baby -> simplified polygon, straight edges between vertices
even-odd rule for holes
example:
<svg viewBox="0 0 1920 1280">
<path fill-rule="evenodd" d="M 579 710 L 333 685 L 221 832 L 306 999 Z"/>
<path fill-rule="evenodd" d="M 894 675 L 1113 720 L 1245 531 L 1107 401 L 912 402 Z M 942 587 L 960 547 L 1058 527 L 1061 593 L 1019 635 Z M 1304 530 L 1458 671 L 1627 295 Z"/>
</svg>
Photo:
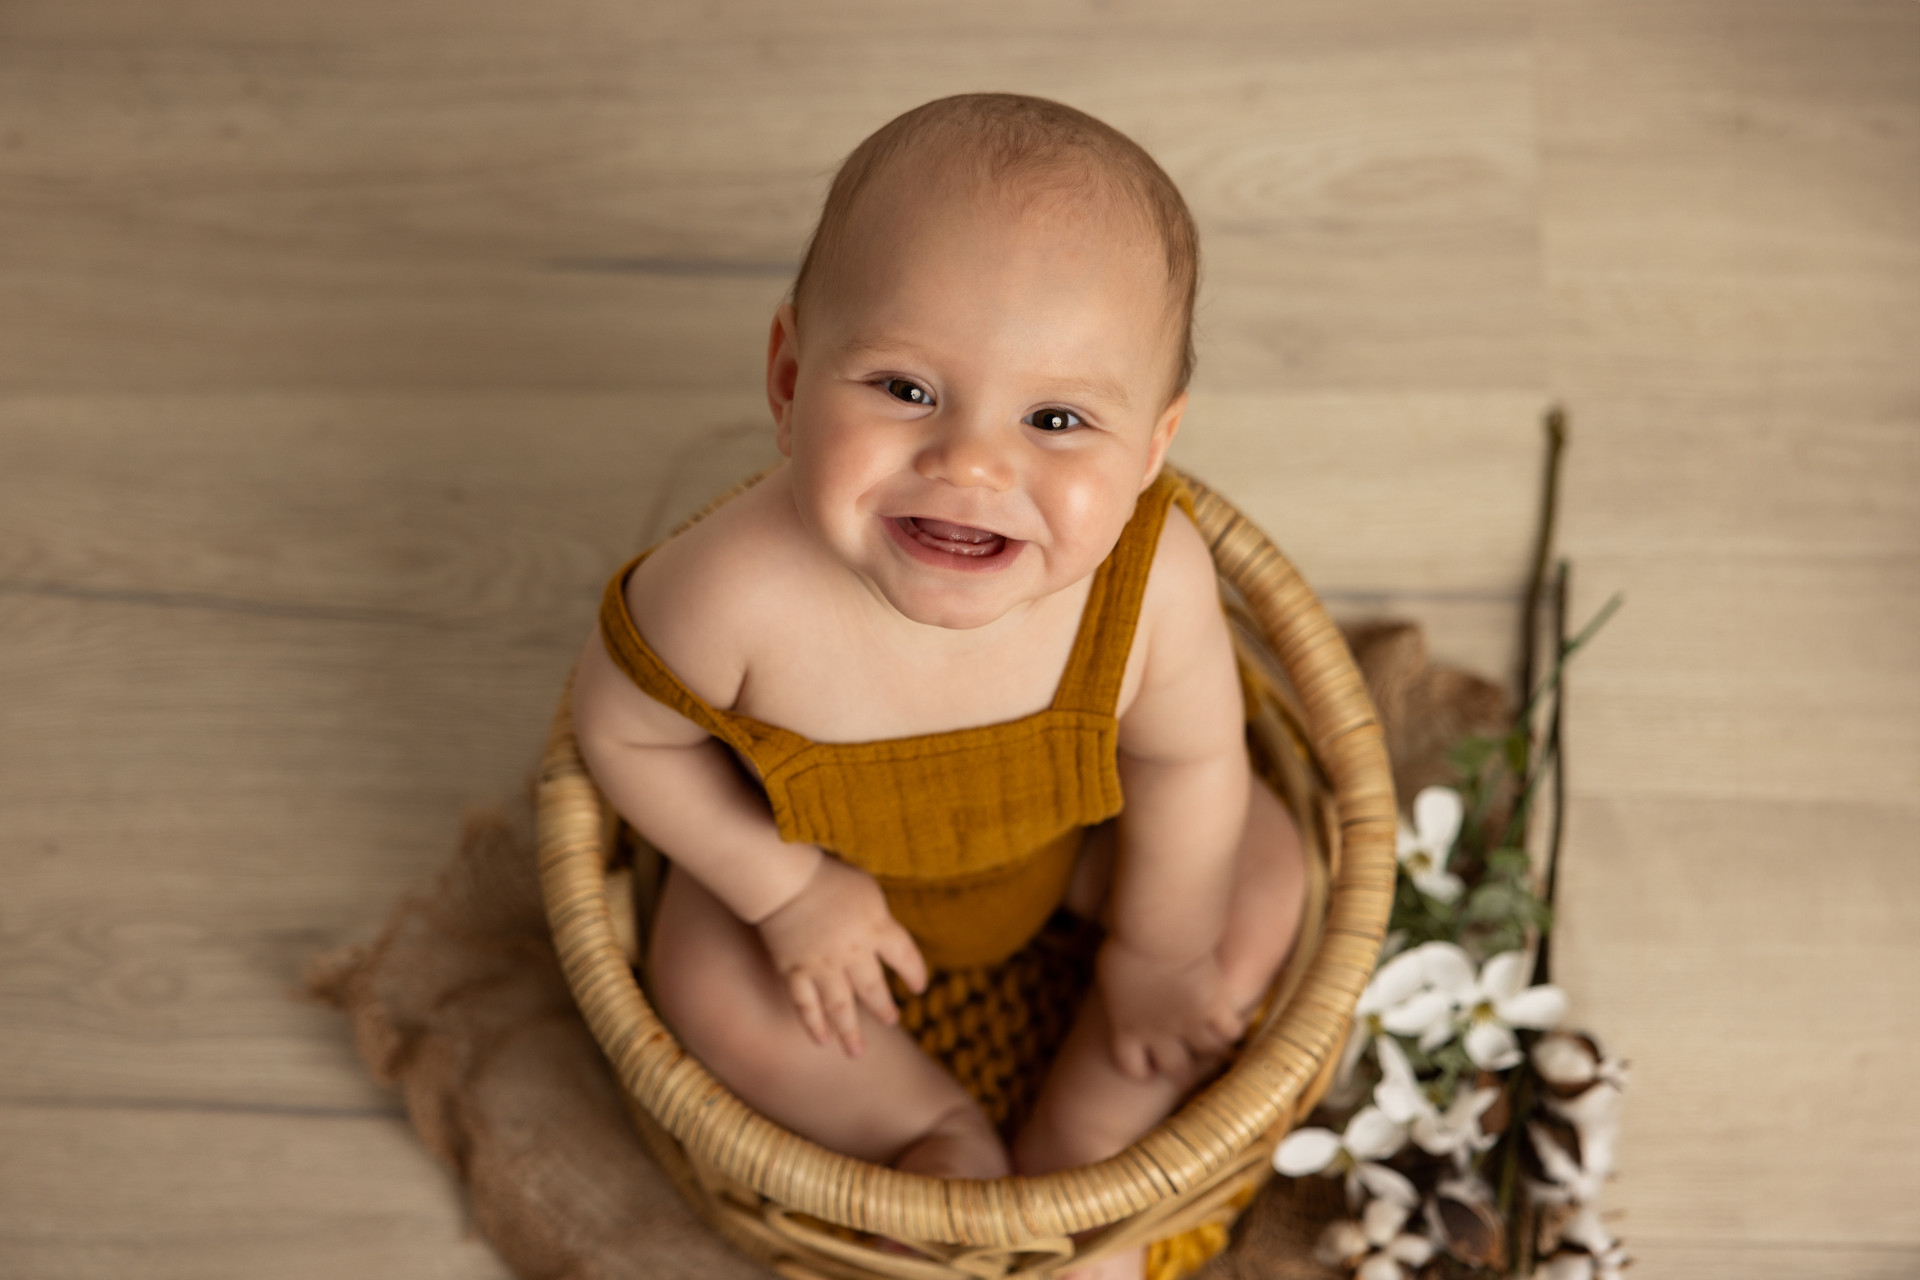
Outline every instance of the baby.
<svg viewBox="0 0 1920 1280">
<path fill-rule="evenodd" d="M 686 1046 L 752 1107 L 828 1148 L 905 1170 L 971 1179 L 1047 1172 L 1111 1157 L 1154 1126 L 1238 1038 L 1293 941 L 1305 886 L 1298 829 L 1249 765 L 1239 673 L 1210 555 L 1163 460 L 1186 408 L 1198 250 L 1191 217 L 1172 182 L 1138 145 L 1087 115 L 1041 99 L 995 94 L 946 98 L 907 112 L 861 143 L 838 172 L 789 301 L 773 317 L 765 378 L 783 464 L 618 576 L 577 670 L 573 710 L 581 752 L 610 803 L 670 860 L 648 958 L 657 1007 Z M 901 1030 L 882 966 L 918 991 L 933 965 L 987 963 L 1017 951 L 1062 904 L 1106 924 L 1095 985 L 1010 1151 L 969 1096 Z M 1138 1252 L 1075 1274 L 1137 1277 Z"/>
</svg>

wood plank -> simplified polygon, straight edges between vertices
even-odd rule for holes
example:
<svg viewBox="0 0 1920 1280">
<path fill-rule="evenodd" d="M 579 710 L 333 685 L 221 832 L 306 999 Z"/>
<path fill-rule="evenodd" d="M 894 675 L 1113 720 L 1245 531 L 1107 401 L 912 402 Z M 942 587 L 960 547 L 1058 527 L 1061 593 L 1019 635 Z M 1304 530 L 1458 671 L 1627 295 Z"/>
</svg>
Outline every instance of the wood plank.
<svg viewBox="0 0 1920 1280">
<path fill-rule="evenodd" d="M 1280 545 L 1316 588 L 1332 592 L 1396 591 L 1517 598 L 1527 575 L 1544 453 L 1541 398 L 1532 393 L 1456 394 L 1427 393 L 1196 394 L 1171 457 L 1228 496 Z"/>
<path fill-rule="evenodd" d="M 592 600 L 522 628 L 436 626 L 16 597 L 0 602 L 0 807 L 9 816 L 0 849 L 9 887 L 0 905 L 0 1097 L 200 1100 L 228 1104 L 382 1106 L 356 1061 L 337 1015 L 295 999 L 304 965 L 318 951 L 371 936 L 397 897 L 450 856 L 463 809 L 500 802 L 525 787 L 565 672 L 592 619 Z"/>
<path fill-rule="evenodd" d="M 155 592 L 177 603 L 327 610 L 387 620 L 535 618 L 594 599 L 611 569 L 645 542 L 675 476 L 692 466 L 701 478 L 714 471 L 705 459 L 746 462 L 739 440 L 766 439 L 759 455 L 772 455 L 767 409 L 758 395 L 652 394 L 622 396 L 385 396 L 270 394 L 205 397 L 73 397 L 0 399 L 0 591 L 46 590 L 84 596 Z"/>
<path fill-rule="evenodd" d="M 261 1276 L 312 1277 L 412 1275 L 458 1280 L 504 1280 L 510 1274 L 486 1244 L 470 1233 L 450 1180 L 397 1117 L 250 1115 L 183 1111 L 0 1106 L 0 1270 L 19 1276 L 107 1277 L 133 1274 L 187 1280 Z"/>
<path fill-rule="evenodd" d="M 1587 555 L 1578 557 L 1574 617 L 1584 621 L 1611 592 L 1622 592 L 1626 605 L 1573 667 L 1569 690 L 1578 786 L 1584 794 L 1857 800 L 1868 804 L 1920 800 L 1920 677 L 1912 639 L 1920 625 L 1920 560 L 1902 547 L 1877 556 Z"/>
<path fill-rule="evenodd" d="M 1229 2 L 1175 19 L 1146 5 L 1096 17 L 1078 4 L 981 10 L 961 30 L 937 11 L 867 6 L 773 22 L 768 37 L 744 41 L 778 6 L 725 7 L 674 18 L 608 4 L 576 5 L 573 28 L 491 16 L 453 41 L 426 0 L 368 11 L 364 5 L 258 14 L 230 4 L 190 5 L 186 21 L 161 28 L 122 10 L 68 17 L 39 4 L 9 14 L 11 39 L 0 41 L 1 276 L 24 304 L 0 316 L 0 389 L 332 387 L 753 387 L 764 328 L 836 159 L 891 114 L 940 93 L 997 85 L 1046 88 L 1160 147 L 1213 246 L 1203 376 L 1214 386 L 1526 387 L 1540 381 L 1540 321 L 1526 18 L 1510 0 L 1447 7 L 1402 3 L 1360 25 L 1324 5 L 1299 9 Z M 1156 75 L 1143 81 L 1134 64 L 1144 40 L 1155 49 Z"/>
<path fill-rule="evenodd" d="M 1920 1250 L 1897 1246 L 1877 1247 L 1844 1243 L 1771 1246 L 1735 1239 L 1705 1241 L 1646 1239 L 1634 1234 L 1631 1220 L 1615 1225 L 1626 1237 L 1634 1260 L 1633 1280 L 1800 1280 L 1816 1276 L 1823 1280 L 1907 1280 L 1920 1271 Z"/>
<path fill-rule="evenodd" d="M 1911 406 L 1899 411 L 1856 410 L 1837 405 L 1806 408 L 1785 397 L 1757 404 L 1741 393 L 1684 401 L 1651 390 L 1614 390 L 1581 398 L 1573 408 L 1561 538 L 1574 557 L 1633 555 L 1670 558 L 1871 557 L 1920 546 L 1920 436 Z"/>
<path fill-rule="evenodd" d="M 454 1187 L 398 1118 L 8 1106 L 0 1107 L 0 1271 L 16 1276 L 109 1277 L 131 1275 L 198 1280 L 238 1277 L 422 1276 L 456 1280 L 506 1280 L 510 1273 L 490 1249 L 467 1229 Z"/>
<path fill-rule="evenodd" d="M 1657 388 L 1677 398 L 1757 405 L 1789 398 L 1817 410 L 1895 412 L 1911 420 L 1920 334 L 1920 168 L 1920 12 L 1910 5 L 1870 0 L 1808 6 L 1774 0 L 1750 5 L 1594 4 L 1563 0 L 1541 8 L 1542 205 L 1556 332 L 1556 381 L 1581 393 Z"/>
<path fill-rule="evenodd" d="M 1621 1175 L 1606 1194 L 1607 1207 L 1626 1211 L 1622 1233 L 1712 1253 L 1711 1241 L 1745 1248 L 1861 1245 L 1920 1250 L 1920 1215 L 1913 1212 L 1913 1148 L 1920 1143 L 1920 1120 L 1909 1105 L 1911 1049 L 1920 1039 L 1920 877 L 1910 853 L 1920 804 L 1819 803 L 1793 796 L 1731 800 L 1624 799 L 1581 792 L 1570 807 L 1554 974 L 1573 996 L 1572 1022 L 1594 1028 L 1634 1068 L 1620 1151 Z"/>
</svg>

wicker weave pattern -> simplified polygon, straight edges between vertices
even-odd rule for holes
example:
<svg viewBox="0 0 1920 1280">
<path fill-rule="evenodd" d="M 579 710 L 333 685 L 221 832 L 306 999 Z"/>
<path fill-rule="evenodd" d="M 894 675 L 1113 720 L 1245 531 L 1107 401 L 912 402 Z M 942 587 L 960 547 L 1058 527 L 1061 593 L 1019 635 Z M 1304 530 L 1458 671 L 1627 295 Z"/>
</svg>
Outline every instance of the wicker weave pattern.
<svg viewBox="0 0 1920 1280">
<path fill-rule="evenodd" d="M 703 1212 L 731 1238 L 787 1275 L 935 1280 L 1052 1273 L 1070 1261 L 1148 1242 L 1212 1217 L 1231 1216 L 1230 1201 L 1264 1177 L 1272 1145 L 1323 1094 L 1383 937 L 1394 884 L 1395 799 L 1380 726 L 1344 642 L 1316 598 L 1277 549 L 1222 498 L 1189 476 L 1198 524 L 1223 579 L 1237 590 L 1298 694 L 1312 755 L 1331 783 L 1338 849 L 1325 928 L 1296 990 L 1220 1079 L 1132 1147 L 1097 1165 L 1031 1178 L 945 1180 L 898 1172 L 827 1151 L 754 1113 L 683 1050 L 646 1001 L 628 967 L 607 906 L 607 813 L 575 749 L 567 700 L 563 697 L 543 762 L 540 792 L 540 872 L 559 957 L 581 1009 L 628 1091 L 651 1144 Z M 925 1244 L 926 1259 L 890 1257 L 809 1221 Z"/>
</svg>

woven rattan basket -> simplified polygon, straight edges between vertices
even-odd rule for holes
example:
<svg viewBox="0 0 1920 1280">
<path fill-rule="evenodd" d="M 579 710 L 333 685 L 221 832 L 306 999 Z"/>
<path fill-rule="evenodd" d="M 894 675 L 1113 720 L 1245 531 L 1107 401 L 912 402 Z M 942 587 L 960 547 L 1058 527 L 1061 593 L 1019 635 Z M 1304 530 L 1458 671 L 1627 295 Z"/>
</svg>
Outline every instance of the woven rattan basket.
<svg viewBox="0 0 1920 1280">
<path fill-rule="evenodd" d="M 729 1240 L 791 1280 L 953 1280 L 1048 1276 L 1090 1257 L 1228 1223 L 1269 1172 L 1271 1149 L 1325 1092 L 1382 939 L 1394 888 L 1395 799 L 1382 734 L 1364 685 L 1341 636 L 1310 589 L 1268 539 L 1220 496 L 1187 476 L 1225 592 L 1252 637 L 1242 656 L 1267 661 L 1292 710 L 1293 770 L 1272 780 L 1292 806 L 1322 871 L 1321 892 L 1261 1022 L 1224 1073 L 1133 1146 L 1100 1164 L 1036 1177 L 952 1181 L 904 1173 L 827 1151 L 755 1113 L 684 1050 L 650 1006 L 632 967 L 630 873 L 614 870 L 621 830 L 579 758 L 564 695 L 542 766 L 539 799 L 539 869 L 556 947 L 575 998 L 627 1091 L 631 1110 L 647 1144 L 691 1203 Z M 874 1246 L 875 1236 L 912 1245 L 917 1257 Z"/>
</svg>

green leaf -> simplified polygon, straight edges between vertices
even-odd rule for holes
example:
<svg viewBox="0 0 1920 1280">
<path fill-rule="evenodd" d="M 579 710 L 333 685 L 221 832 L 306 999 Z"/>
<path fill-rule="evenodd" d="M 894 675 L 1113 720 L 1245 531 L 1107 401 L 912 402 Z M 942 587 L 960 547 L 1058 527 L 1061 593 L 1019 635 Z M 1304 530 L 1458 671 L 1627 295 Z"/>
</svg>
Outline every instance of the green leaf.
<svg viewBox="0 0 1920 1280">
<path fill-rule="evenodd" d="M 1449 753 L 1449 760 L 1459 771 L 1462 776 L 1468 778 L 1477 778 L 1485 765 L 1494 755 L 1496 744 L 1493 739 L 1478 735 L 1471 735 L 1461 739 Z"/>
<path fill-rule="evenodd" d="M 1532 859 L 1525 849 L 1508 846 L 1496 849 L 1486 855 L 1486 866 L 1489 873 L 1502 876 L 1516 878 L 1526 875 L 1531 869 Z"/>
<path fill-rule="evenodd" d="M 1517 777 L 1526 774 L 1529 757 L 1530 742 L 1527 735 L 1523 729 L 1516 729 L 1505 738 L 1504 745 L 1505 762 L 1509 771 Z"/>
<path fill-rule="evenodd" d="M 1467 919 L 1476 922 L 1492 922 L 1509 920 L 1523 909 L 1514 887 L 1507 882 L 1495 880 L 1482 884 L 1472 892 L 1466 900 L 1465 913 Z"/>
</svg>

